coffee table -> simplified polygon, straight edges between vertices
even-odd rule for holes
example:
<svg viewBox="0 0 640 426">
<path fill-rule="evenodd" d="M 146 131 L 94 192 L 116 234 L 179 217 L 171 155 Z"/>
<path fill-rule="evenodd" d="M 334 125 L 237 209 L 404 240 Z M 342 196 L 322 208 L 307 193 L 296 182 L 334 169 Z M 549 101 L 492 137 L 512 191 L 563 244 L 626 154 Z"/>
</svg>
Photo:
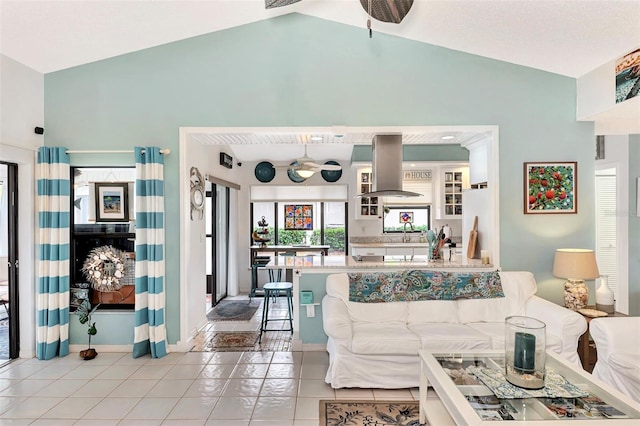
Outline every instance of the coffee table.
<svg viewBox="0 0 640 426">
<path fill-rule="evenodd" d="M 423 424 L 427 419 L 432 426 L 451 425 L 488 425 L 492 418 L 498 416 L 509 420 L 509 425 L 548 425 L 557 422 L 573 425 L 640 425 L 640 404 L 571 363 L 551 352 L 546 352 L 546 371 L 552 370 L 577 387 L 589 393 L 589 398 L 553 398 L 497 399 L 491 390 L 469 374 L 466 367 L 474 365 L 503 371 L 504 365 L 504 351 L 486 351 L 464 351 L 445 353 L 419 352 L 421 363 L 420 396 L 420 420 Z M 627 418 L 607 417 L 616 414 L 616 410 L 623 413 Z"/>
</svg>

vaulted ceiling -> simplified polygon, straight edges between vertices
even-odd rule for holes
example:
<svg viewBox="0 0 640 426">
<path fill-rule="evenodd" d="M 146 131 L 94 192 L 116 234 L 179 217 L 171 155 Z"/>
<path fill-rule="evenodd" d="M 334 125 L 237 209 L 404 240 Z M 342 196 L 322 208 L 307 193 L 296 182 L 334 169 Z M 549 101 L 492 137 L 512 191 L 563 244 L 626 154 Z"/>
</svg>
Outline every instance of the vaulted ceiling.
<svg viewBox="0 0 640 426">
<path fill-rule="evenodd" d="M 186 38 L 204 34 L 289 13 L 296 12 L 363 28 L 362 37 L 368 37 L 366 30 L 367 14 L 359 0 L 303 0 L 292 5 L 266 10 L 264 0 L 110 0 L 58 1 L 0 0 L 0 52 L 42 73 L 46 73 Z M 640 46 L 640 0 L 415 0 L 407 15 L 399 25 L 372 20 L 373 33 L 385 33 L 578 78 L 599 66 Z"/>
<path fill-rule="evenodd" d="M 303 0 L 288 6 L 266 9 L 264 0 L 103 0 L 63 1 L 0 0 L 0 53 L 5 55 L 44 74 L 167 43 L 295 12 L 362 28 L 362 37 L 369 37 L 366 27 L 368 15 L 359 0 Z M 640 46 L 640 0 L 415 0 L 407 15 L 398 25 L 372 20 L 373 35 L 384 33 L 577 78 L 610 61 Z M 262 155 L 256 147 L 264 144 L 255 141 L 249 145 L 236 143 L 237 156 L 247 162 Z M 330 149 L 334 157 L 349 159 L 350 150 L 340 154 L 322 142 L 308 141 L 312 155 L 324 158 L 323 150 Z M 282 158 L 295 158 L 302 155 L 302 145 L 282 144 Z M 215 136 L 203 132 L 191 136 L 203 143 L 220 143 Z M 618 110 L 608 120 L 621 120 L 621 114 L 637 114 L 638 108 Z M 422 137 L 436 142 L 440 137 L 439 129 Z M 293 135 L 294 142 L 305 135 Z M 288 3 L 284 0 L 275 3 Z"/>
</svg>

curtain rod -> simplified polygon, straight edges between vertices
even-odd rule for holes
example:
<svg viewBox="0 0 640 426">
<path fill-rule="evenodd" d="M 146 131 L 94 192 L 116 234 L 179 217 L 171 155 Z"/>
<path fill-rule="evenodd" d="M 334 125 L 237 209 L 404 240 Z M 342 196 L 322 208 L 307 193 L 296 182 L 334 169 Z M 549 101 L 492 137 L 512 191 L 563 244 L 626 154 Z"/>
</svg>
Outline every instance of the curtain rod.
<svg viewBox="0 0 640 426">
<path fill-rule="evenodd" d="M 134 153 L 134 150 L 67 150 L 66 153 L 69 154 L 119 154 Z M 167 155 L 171 153 L 171 148 L 164 148 L 160 150 L 160 154 Z M 143 152 L 144 154 L 144 149 Z"/>
</svg>

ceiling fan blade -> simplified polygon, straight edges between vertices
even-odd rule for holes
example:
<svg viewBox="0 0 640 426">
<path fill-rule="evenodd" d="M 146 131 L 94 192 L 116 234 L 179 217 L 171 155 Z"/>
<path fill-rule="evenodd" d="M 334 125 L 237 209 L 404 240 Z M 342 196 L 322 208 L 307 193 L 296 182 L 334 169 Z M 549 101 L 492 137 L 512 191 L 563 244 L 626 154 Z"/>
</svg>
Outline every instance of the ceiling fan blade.
<svg viewBox="0 0 640 426">
<path fill-rule="evenodd" d="M 342 167 L 338 165 L 334 165 L 326 164 L 319 166 L 320 171 L 321 170 L 333 171 L 337 171 L 342 170 Z"/>
</svg>

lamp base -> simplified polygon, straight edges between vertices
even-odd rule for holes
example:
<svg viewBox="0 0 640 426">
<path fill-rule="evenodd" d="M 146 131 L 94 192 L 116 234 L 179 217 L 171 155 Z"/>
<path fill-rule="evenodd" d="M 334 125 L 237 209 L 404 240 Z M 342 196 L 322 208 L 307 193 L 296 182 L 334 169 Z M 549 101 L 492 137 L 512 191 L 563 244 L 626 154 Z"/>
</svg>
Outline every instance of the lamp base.
<svg viewBox="0 0 640 426">
<path fill-rule="evenodd" d="M 566 280 L 564 287 L 564 306 L 569 309 L 576 311 L 587 306 L 588 296 L 588 288 L 583 280 Z"/>
</svg>

